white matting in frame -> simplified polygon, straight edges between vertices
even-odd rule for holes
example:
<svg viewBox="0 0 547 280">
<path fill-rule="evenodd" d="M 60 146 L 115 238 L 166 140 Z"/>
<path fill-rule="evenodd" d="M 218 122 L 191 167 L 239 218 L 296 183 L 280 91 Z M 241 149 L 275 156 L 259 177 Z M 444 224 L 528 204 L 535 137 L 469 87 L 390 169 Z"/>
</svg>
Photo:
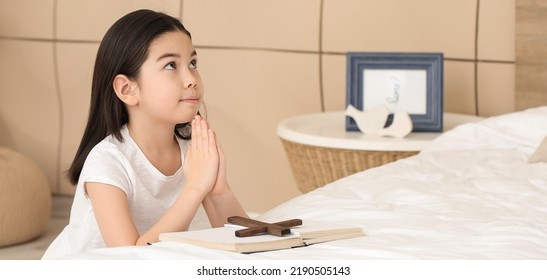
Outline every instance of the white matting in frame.
<svg viewBox="0 0 547 280">
<path fill-rule="evenodd" d="M 426 101 L 427 79 L 425 70 L 408 70 L 370 69 L 363 71 L 363 79 L 364 83 L 363 90 L 363 109 L 366 111 L 379 105 L 385 105 L 389 109 L 390 113 L 394 113 L 400 109 L 404 109 L 410 114 L 427 114 Z"/>
</svg>

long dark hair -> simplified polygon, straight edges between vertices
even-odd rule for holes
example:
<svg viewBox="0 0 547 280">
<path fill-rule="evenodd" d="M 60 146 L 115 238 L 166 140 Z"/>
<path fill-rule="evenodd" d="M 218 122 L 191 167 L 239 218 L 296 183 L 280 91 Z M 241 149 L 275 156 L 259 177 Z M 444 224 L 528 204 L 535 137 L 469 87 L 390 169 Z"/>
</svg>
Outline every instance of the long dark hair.
<svg viewBox="0 0 547 280">
<path fill-rule="evenodd" d="M 113 88 L 113 81 L 117 74 L 122 74 L 134 79 L 138 78 L 140 68 L 148 56 L 148 48 L 152 41 L 164 33 L 180 30 L 191 37 L 190 33 L 178 19 L 162 13 L 144 9 L 132 12 L 124 16 L 114 23 L 106 33 L 102 40 L 97 53 L 94 70 L 92 83 L 90 109 L 87 124 L 78 149 L 67 174 L 72 184 L 76 185 L 85 161 L 92 148 L 107 136 L 112 134 L 120 141 L 124 141 L 120 130 L 128 121 L 128 114 L 125 105 L 116 95 Z M 174 134 L 183 139 L 190 139 L 187 127 L 188 123 L 175 125 Z"/>
</svg>

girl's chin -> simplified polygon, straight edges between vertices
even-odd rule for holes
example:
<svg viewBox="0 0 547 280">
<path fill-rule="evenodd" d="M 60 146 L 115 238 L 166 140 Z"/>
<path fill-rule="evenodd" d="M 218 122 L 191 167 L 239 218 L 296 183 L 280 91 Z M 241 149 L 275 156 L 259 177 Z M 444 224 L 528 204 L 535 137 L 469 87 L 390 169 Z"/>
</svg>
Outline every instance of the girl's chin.
<svg viewBox="0 0 547 280">
<path fill-rule="evenodd" d="M 193 113 L 187 113 L 182 117 L 177 120 L 177 123 L 187 123 L 192 121 L 196 115 L 197 113 L 197 111 Z"/>
</svg>

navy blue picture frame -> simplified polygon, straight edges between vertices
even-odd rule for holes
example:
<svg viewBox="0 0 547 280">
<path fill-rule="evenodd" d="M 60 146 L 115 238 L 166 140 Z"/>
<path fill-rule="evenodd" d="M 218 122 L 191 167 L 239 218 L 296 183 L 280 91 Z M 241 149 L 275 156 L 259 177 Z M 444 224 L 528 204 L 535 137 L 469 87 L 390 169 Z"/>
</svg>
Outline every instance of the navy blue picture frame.
<svg viewBox="0 0 547 280">
<path fill-rule="evenodd" d="M 347 61 L 346 102 L 346 106 L 351 104 L 359 110 L 363 110 L 363 100 L 364 76 L 365 69 L 400 70 L 426 70 L 426 92 L 425 96 L 426 110 L 425 114 L 410 114 L 413 124 L 413 132 L 441 132 L 443 129 L 443 62 L 444 58 L 443 53 L 413 53 L 359 52 L 348 52 L 346 56 Z M 359 130 L 353 118 L 346 116 L 346 130 L 351 131 L 357 131 Z M 391 113 L 385 126 L 387 126 L 392 122 L 393 116 Z"/>
</svg>

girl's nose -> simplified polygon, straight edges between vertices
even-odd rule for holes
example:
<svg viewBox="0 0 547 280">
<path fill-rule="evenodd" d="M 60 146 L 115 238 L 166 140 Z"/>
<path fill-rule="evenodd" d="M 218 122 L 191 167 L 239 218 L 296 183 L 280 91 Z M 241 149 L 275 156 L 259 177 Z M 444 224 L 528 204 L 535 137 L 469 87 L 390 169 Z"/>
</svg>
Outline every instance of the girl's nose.
<svg viewBox="0 0 547 280">
<path fill-rule="evenodd" d="M 197 82 L 198 80 L 195 74 L 193 73 L 188 73 L 185 77 L 184 82 L 184 86 L 187 88 L 194 88 L 197 86 Z"/>
</svg>

